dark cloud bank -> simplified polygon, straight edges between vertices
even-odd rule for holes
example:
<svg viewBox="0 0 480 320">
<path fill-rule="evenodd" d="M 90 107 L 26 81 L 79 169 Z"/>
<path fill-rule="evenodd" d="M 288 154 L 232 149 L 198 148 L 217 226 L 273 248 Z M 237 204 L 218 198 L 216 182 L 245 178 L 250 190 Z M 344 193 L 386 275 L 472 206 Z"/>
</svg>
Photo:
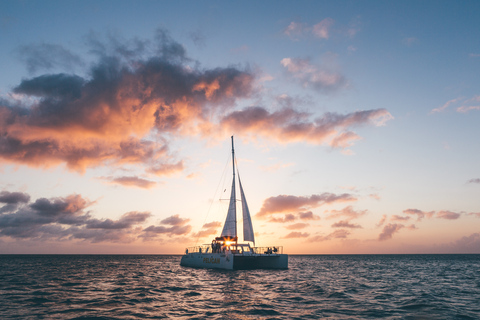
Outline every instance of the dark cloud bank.
<svg viewBox="0 0 480 320">
<path fill-rule="evenodd" d="M 153 225 L 142 227 L 152 215 L 148 212 L 139 212 L 135 211 L 124 213 L 118 220 L 106 219 L 99 219 L 92 217 L 87 209 L 93 203 L 79 195 L 70 195 L 66 197 L 41 198 L 30 203 L 30 197 L 27 193 L 2 191 L 0 195 L 0 236 L 16 239 L 36 239 L 44 241 L 53 240 L 57 241 L 80 240 L 96 243 L 101 242 L 131 242 L 138 239 L 149 240 L 155 240 L 159 238 L 186 235 L 191 231 L 191 226 L 187 224 L 189 220 L 180 218 L 177 214 L 162 220 L 158 226 Z"/>
</svg>

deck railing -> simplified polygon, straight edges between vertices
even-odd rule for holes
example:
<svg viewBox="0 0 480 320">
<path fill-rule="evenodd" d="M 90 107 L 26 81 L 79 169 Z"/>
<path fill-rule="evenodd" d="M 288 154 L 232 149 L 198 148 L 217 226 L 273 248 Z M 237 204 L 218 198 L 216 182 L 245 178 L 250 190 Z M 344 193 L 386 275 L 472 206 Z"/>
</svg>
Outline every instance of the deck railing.
<svg viewBox="0 0 480 320">
<path fill-rule="evenodd" d="M 283 254 L 283 246 L 272 246 L 270 247 L 255 247 L 251 248 L 254 253 L 259 254 Z"/>
<path fill-rule="evenodd" d="M 251 251 L 256 254 L 283 254 L 283 246 L 272 246 L 268 247 L 251 247 Z M 200 246 L 189 247 L 186 249 L 186 253 L 210 253 L 213 251 L 212 250 L 211 246 L 207 245 L 202 245 Z"/>
</svg>

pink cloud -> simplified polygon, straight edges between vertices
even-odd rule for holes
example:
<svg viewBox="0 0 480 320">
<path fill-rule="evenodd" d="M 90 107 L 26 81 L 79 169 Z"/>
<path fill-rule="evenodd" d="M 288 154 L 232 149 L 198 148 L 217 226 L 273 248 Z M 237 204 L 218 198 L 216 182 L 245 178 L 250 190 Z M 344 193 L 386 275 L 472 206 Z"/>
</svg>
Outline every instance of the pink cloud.
<svg viewBox="0 0 480 320">
<path fill-rule="evenodd" d="M 209 236 L 216 235 L 219 227 L 221 227 L 222 224 L 219 222 L 215 221 L 203 225 L 201 230 L 198 232 L 193 234 L 193 237 L 203 238 Z"/>
<path fill-rule="evenodd" d="M 416 209 L 407 209 L 403 211 L 403 213 L 411 215 L 416 215 L 417 217 L 417 221 L 421 221 L 424 217 L 428 217 L 429 219 L 431 217 L 436 213 L 432 211 L 430 212 L 426 212 Z"/>
<path fill-rule="evenodd" d="M 256 215 L 259 217 L 263 217 L 272 214 L 285 212 L 302 211 L 308 208 L 313 208 L 325 204 L 341 203 L 342 202 L 354 201 L 358 200 L 351 195 L 346 193 L 338 195 L 330 193 L 322 193 L 324 194 L 319 194 L 308 196 L 278 195 L 280 196 L 267 198 L 264 202 L 261 209 Z"/>
<path fill-rule="evenodd" d="M 290 225 L 285 227 L 290 230 L 294 230 L 303 229 L 309 226 L 309 224 L 307 223 L 297 223 L 295 224 Z"/>
<path fill-rule="evenodd" d="M 352 206 L 348 206 L 340 210 L 330 210 L 327 219 L 331 219 L 339 217 L 347 217 L 349 220 L 358 218 L 364 215 L 368 212 L 367 210 L 359 211 L 354 210 Z"/>
<path fill-rule="evenodd" d="M 283 238 L 283 239 L 300 238 L 307 238 L 309 235 L 309 233 L 296 232 L 294 231 L 295 232 L 291 232 L 284 237 Z"/>
<path fill-rule="evenodd" d="M 292 222 L 296 220 L 298 218 L 293 214 L 286 214 L 282 217 L 270 217 L 269 222 L 276 222 L 281 223 Z"/>
<path fill-rule="evenodd" d="M 386 222 L 387 216 L 384 214 L 381 219 L 376 225 L 378 227 L 380 227 Z"/>
<path fill-rule="evenodd" d="M 327 39 L 329 38 L 330 28 L 333 24 L 334 20 L 330 18 L 326 18 L 321 21 L 313 26 L 312 30 L 312 34 L 316 37 L 322 39 Z"/>
<path fill-rule="evenodd" d="M 390 223 L 384 227 L 378 238 L 379 241 L 384 241 L 392 238 L 393 234 L 397 233 L 400 230 L 404 227 L 404 225 L 398 224 L 392 224 Z"/>
<path fill-rule="evenodd" d="M 149 189 L 155 186 L 156 182 L 141 178 L 134 176 L 124 176 L 120 177 L 101 177 L 100 179 L 107 181 L 113 184 L 117 184 L 128 187 L 136 187 L 145 189 Z"/>
<path fill-rule="evenodd" d="M 438 211 L 440 212 L 436 213 L 436 217 L 438 218 L 450 220 L 454 220 L 458 219 L 461 215 L 460 213 L 457 213 L 449 211 Z"/>
<path fill-rule="evenodd" d="M 326 113 L 322 117 L 312 120 L 308 119 L 312 116 L 307 113 L 297 111 L 293 109 L 287 108 L 274 112 L 270 112 L 261 107 L 249 107 L 240 111 L 235 111 L 229 114 L 222 119 L 221 124 L 222 128 L 229 132 L 237 132 L 243 135 L 262 136 L 278 141 L 279 143 L 304 142 L 320 145 L 328 145 L 334 148 L 344 148 L 352 145 L 354 141 L 359 139 L 358 135 L 350 131 L 351 128 L 365 125 L 382 126 L 389 120 L 394 118 L 384 109 L 360 111 L 344 115 L 332 113 Z"/>
<path fill-rule="evenodd" d="M 310 242 L 319 242 L 326 241 L 334 239 L 346 239 L 350 233 L 350 231 L 342 229 L 338 230 L 336 230 L 326 236 L 316 236 L 310 239 Z"/>
<path fill-rule="evenodd" d="M 344 76 L 337 72 L 330 70 L 325 67 L 319 67 L 312 64 L 307 59 L 293 58 L 283 58 L 281 63 L 288 73 L 290 75 L 306 88 L 312 88 L 318 91 L 326 93 L 335 91 L 346 86 L 347 82 Z"/>
<path fill-rule="evenodd" d="M 464 98 L 456 98 L 448 101 L 440 107 L 438 108 L 432 109 L 430 113 L 432 114 L 433 113 L 443 112 L 445 110 L 451 105 L 457 103 L 457 102 L 462 100 Z"/>
<path fill-rule="evenodd" d="M 391 219 L 393 221 L 407 221 L 411 218 L 409 216 L 405 216 L 393 215 Z"/>
<path fill-rule="evenodd" d="M 314 215 L 312 211 L 309 211 L 305 212 L 299 212 L 298 215 L 301 220 L 319 220 L 320 218 L 319 216 L 315 215 Z"/>
<path fill-rule="evenodd" d="M 424 217 L 431 218 L 435 217 L 437 218 L 451 220 L 455 220 L 459 218 L 460 218 L 461 214 L 459 213 L 452 212 L 447 210 L 444 210 L 436 212 L 434 211 L 426 212 L 416 209 L 408 209 L 403 211 L 405 214 L 416 215 L 417 217 L 417 221 L 421 221 Z"/>
<path fill-rule="evenodd" d="M 349 221 L 344 220 L 337 222 L 333 224 L 332 223 L 332 228 L 352 228 L 350 229 L 359 228 L 363 228 L 360 225 L 351 223 Z"/>
</svg>

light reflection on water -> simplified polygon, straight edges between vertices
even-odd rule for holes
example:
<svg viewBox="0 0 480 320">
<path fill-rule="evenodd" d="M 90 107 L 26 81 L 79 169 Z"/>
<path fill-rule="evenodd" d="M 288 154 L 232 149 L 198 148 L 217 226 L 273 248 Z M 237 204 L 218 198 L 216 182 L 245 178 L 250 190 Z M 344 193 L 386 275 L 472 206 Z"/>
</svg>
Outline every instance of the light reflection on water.
<svg viewBox="0 0 480 320">
<path fill-rule="evenodd" d="M 0 256 L 0 319 L 39 319 L 157 319 L 161 318 L 210 319 L 304 319 L 308 318 L 359 319 L 480 319 L 480 255 L 375 255 L 341 256 L 289 256 L 289 270 L 253 270 L 231 271 L 186 268 L 179 266 L 180 256 L 7 256 Z"/>
</svg>

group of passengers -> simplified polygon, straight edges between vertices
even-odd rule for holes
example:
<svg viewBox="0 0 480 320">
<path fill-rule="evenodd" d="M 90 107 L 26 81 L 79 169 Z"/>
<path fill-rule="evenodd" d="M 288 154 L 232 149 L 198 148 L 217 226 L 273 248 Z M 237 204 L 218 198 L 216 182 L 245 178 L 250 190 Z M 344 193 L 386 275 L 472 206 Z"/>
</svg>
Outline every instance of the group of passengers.
<svg viewBox="0 0 480 320">
<path fill-rule="evenodd" d="M 221 251 L 221 243 L 217 242 L 212 242 L 211 246 L 212 248 L 212 253 L 220 253 Z"/>
</svg>

